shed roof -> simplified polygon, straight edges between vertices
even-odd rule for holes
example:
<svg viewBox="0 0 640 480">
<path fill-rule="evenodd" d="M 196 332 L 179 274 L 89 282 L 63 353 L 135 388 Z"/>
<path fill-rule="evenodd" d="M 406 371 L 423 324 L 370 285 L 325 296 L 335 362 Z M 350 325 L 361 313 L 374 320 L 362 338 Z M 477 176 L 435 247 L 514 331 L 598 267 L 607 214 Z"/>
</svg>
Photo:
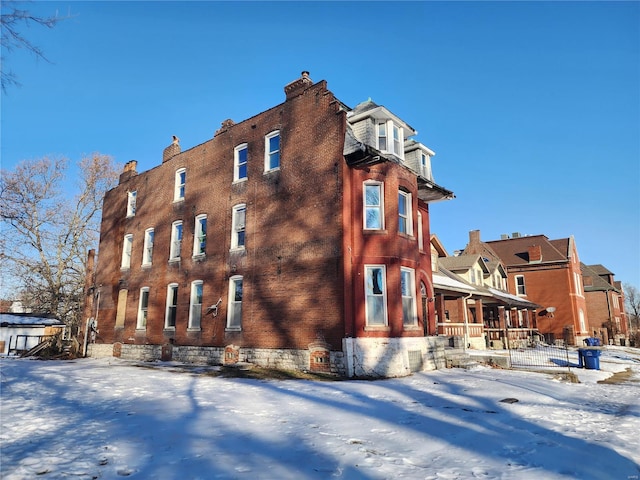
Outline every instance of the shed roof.
<svg viewBox="0 0 640 480">
<path fill-rule="evenodd" d="M 0 327 L 19 326 L 64 326 L 63 322 L 55 318 L 48 317 L 42 314 L 36 315 L 30 314 L 0 313 Z"/>
</svg>

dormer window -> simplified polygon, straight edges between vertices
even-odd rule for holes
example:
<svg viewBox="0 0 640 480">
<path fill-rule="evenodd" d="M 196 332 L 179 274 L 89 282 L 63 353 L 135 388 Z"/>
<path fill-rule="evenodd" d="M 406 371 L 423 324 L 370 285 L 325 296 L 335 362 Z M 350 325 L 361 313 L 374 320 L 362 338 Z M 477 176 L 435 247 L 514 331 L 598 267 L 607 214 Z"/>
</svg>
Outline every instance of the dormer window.
<svg viewBox="0 0 640 480">
<path fill-rule="evenodd" d="M 403 129 L 390 120 L 385 121 L 380 121 L 377 126 L 377 146 L 378 150 L 391 153 L 401 158 L 404 158 L 404 151 L 403 147 L 404 143 L 404 138 Z"/>
</svg>

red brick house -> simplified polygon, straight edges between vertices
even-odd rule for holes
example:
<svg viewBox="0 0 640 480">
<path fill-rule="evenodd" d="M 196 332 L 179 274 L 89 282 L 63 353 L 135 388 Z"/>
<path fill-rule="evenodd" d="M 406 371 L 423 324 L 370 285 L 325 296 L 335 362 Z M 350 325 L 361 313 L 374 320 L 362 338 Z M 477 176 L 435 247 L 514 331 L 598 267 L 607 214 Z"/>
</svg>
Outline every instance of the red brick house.
<svg viewBox="0 0 640 480">
<path fill-rule="evenodd" d="M 604 345 L 611 343 L 624 346 L 629 339 L 628 321 L 624 309 L 624 292 L 620 281 L 614 281 L 614 274 L 602 265 L 589 265 L 581 264 L 582 275 L 591 336 L 600 337 Z"/>
<path fill-rule="evenodd" d="M 488 258 L 499 259 L 507 270 L 507 289 L 512 294 L 544 307 L 537 313 L 536 326 L 550 344 L 560 339 L 569 345 L 582 345 L 582 340 L 590 335 L 586 303 L 579 257 L 573 237 L 551 240 L 543 235 L 523 236 L 517 233 L 510 237 L 506 235 L 500 240 L 482 242 L 480 238 L 480 231 L 474 230 L 469 233 L 469 242 L 464 250 L 464 254 L 478 254 Z"/>
<path fill-rule="evenodd" d="M 436 367 L 434 351 L 442 348 L 440 340 L 425 333 L 435 331 L 434 304 L 419 299 L 433 297 L 429 242 L 429 203 L 453 197 L 453 193 L 433 183 L 430 160 L 435 153 L 411 138 L 418 132 L 387 109 L 368 100 L 351 110 L 336 98 L 323 80 L 314 84 L 305 71 L 302 77 L 285 86 L 285 102 L 239 123 L 226 119 L 213 138 L 182 152 L 177 137 L 164 151 L 162 164 L 138 174 L 135 160 L 126 165 L 118 186 L 105 194 L 99 251 L 93 275 L 87 286 L 86 318 L 96 321 L 97 334 L 87 353 L 145 359 L 157 358 L 216 363 L 245 361 L 263 365 L 337 372 L 346 375 L 402 375 L 418 369 Z"/>
</svg>

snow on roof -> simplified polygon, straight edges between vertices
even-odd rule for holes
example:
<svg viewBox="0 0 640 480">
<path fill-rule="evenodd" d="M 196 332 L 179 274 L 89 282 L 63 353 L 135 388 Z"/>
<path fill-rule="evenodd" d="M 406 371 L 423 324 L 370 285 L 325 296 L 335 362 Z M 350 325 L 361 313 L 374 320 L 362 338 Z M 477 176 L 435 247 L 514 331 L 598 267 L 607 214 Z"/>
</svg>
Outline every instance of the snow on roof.
<svg viewBox="0 0 640 480">
<path fill-rule="evenodd" d="M 0 313 L 0 326 L 4 327 L 9 326 L 60 326 L 64 326 L 64 323 L 57 319 L 43 316 L 23 315 L 3 313 Z"/>
<path fill-rule="evenodd" d="M 477 289 L 473 287 L 464 283 L 435 272 L 434 271 L 433 276 L 434 287 L 449 287 L 462 290 L 468 292 L 474 291 Z"/>
</svg>

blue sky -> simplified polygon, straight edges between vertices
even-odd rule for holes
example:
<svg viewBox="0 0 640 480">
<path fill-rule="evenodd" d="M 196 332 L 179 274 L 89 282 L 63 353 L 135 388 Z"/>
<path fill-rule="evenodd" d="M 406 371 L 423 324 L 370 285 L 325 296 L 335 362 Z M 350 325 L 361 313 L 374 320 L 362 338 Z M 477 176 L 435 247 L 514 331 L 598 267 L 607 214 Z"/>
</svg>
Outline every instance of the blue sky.
<svg viewBox="0 0 640 480">
<path fill-rule="evenodd" d="M 503 233 L 544 234 L 553 239 L 574 235 L 582 262 L 605 265 L 622 281 L 640 287 L 640 2 L 148 2 L 51 2 L 26 3 L 26 8 L 39 15 L 71 15 L 52 30 L 33 26 L 23 34 L 44 50 L 50 64 L 22 50 L 11 53 L 4 65 L 16 74 L 22 86 L 2 94 L 1 142 L 2 168 L 11 169 L 18 161 L 53 154 L 74 159 L 96 151 L 113 156 L 118 163 L 137 159 L 139 172 L 157 166 L 173 134 L 180 137 L 183 150 L 209 140 L 225 118 L 241 121 L 284 101 L 283 86 L 308 69 L 314 81 L 327 80 L 329 89 L 350 108 L 371 97 L 419 130 L 416 139 L 434 149 L 433 169 L 437 183 L 455 192 L 457 199 L 431 206 L 431 226 L 450 253 L 465 246 L 470 230 L 480 229 L 482 240 L 498 240 Z"/>
</svg>

